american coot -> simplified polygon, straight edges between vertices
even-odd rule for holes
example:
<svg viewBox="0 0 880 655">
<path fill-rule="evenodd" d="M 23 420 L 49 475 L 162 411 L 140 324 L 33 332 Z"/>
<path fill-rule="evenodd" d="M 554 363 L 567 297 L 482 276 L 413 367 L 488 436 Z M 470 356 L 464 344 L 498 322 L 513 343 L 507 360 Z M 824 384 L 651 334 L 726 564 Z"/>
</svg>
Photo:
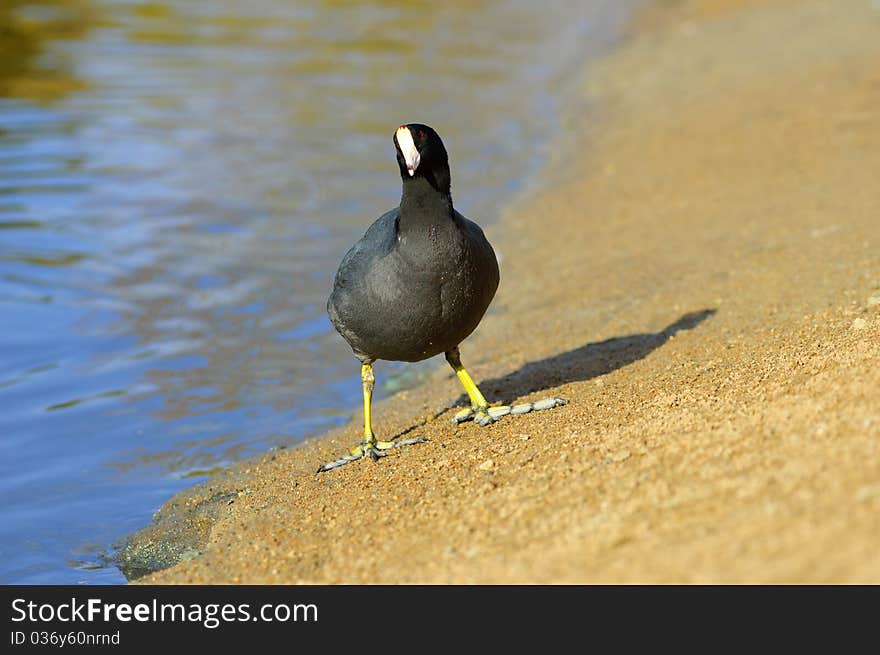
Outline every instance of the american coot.
<svg viewBox="0 0 880 655">
<path fill-rule="evenodd" d="M 500 279 L 496 257 L 481 228 L 453 209 L 449 160 L 443 142 L 433 129 L 423 124 L 400 125 L 393 138 L 403 186 L 400 206 L 379 217 L 342 259 L 327 307 L 330 319 L 361 361 L 364 402 L 364 439 L 349 455 L 320 467 L 319 473 L 368 455 L 375 460 L 392 448 L 422 442 L 423 438 L 395 441 L 377 441 L 371 426 L 371 398 L 374 382 L 372 363 L 378 359 L 415 362 L 443 353 L 470 397 L 471 407 L 457 413 L 453 420 L 457 423 L 472 419 L 485 426 L 503 416 L 554 407 L 566 403 L 557 397 L 520 405 L 491 407 L 460 361 L 458 345 L 478 326 L 494 295 Z"/>
</svg>

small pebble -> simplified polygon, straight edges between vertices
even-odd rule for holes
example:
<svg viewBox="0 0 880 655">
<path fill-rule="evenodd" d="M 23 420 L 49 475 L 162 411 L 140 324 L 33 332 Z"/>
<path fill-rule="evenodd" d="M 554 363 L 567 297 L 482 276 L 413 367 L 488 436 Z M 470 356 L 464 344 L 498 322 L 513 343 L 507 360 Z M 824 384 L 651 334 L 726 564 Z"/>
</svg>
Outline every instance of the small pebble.
<svg viewBox="0 0 880 655">
<path fill-rule="evenodd" d="M 867 325 L 867 321 L 863 318 L 856 318 L 853 322 L 851 327 L 854 329 L 864 329 Z"/>
<path fill-rule="evenodd" d="M 855 495 L 856 502 L 869 502 L 876 499 L 880 499 L 880 485 L 871 485 L 867 486 L 864 486 L 858 489 Z"/>
<path fill-rule="evenodd" d="M 494 461 L 491 459 L 487 459 L 478 466 L 479 469 L 483 471 L 490 471 L 494 469 L 495 465 Z"/>
<path fill-rule="evenodd" d="M 880 295 L 874 295 L 870 297 L 869 297 L 867 301 L 867 306 L 870 307 L 876 306 L 880 305 Z"/>
<path fill-rule="evenodd" d="M 630 451 L 626 450 L 622 450 L 611 454 L 611 459 L 616 462 L 621 462 L 627 460 L 631 455 Z"/>
<path fill-rule="evenodd" d="M 179 557 L 180 561 L 189 561 L 194 559 L 202 555 L 201 551 L 197 549 L 189 549 L 181 553 Z"/>
</svg>

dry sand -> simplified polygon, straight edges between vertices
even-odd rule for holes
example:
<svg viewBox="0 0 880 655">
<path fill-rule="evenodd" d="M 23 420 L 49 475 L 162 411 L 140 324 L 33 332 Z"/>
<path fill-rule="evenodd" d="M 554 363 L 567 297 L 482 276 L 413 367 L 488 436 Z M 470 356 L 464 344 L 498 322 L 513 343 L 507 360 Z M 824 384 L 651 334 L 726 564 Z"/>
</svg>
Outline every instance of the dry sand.
<svg viewBox="0 0 880 655">
<path fill-rule="evenodd" d="M 351 447 L 359 437 L 358 423 L 296 449 L 277 451 L 172 499 L 126 555 L 184 557 L 179 565 L 142 579 L 153 583 L 570 582 L 880 582 L 880 7 L 870 0 L 796 1 L 698 0 L 655 4 L 638 17 L 626 41 L 611 55 L 589 67 L 562 132 L 559 149 L 540 184 L 488 232 L 503 257 L 502 285 L 493 310 L 462 350 L 464 360 L 491 399 L 519 402 L 557 394 L 571 401 L 560 409 L 504 419 L 489 427 L 450 425 L 451 403 L 464 400 L 453 376 L 441 367 L 425 385 L 382 402 L 374 412 L 382 437 L 412 428 L 431 442 L 318 476 L 314 469 Z"/>
</svg>

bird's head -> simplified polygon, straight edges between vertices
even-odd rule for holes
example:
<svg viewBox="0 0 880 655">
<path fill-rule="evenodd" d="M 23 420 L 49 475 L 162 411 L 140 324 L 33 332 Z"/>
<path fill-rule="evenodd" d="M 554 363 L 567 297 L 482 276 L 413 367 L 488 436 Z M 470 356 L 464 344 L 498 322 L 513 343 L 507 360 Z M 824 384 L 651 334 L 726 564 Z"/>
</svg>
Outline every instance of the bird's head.
<svg viewBox="0 0 880 655">
<path fill-rule="evenodd" d="M 449 182 L 449 171 L 448 156 L 443 143 L 438 134 L 428 125 L 413 123 L 400 126 L 396 131 L 393 138 L 401 174 L 404 181 L 418 177 L 425 177 L 438 189 L 445 185 L 448 190 Z"/>
</svg>

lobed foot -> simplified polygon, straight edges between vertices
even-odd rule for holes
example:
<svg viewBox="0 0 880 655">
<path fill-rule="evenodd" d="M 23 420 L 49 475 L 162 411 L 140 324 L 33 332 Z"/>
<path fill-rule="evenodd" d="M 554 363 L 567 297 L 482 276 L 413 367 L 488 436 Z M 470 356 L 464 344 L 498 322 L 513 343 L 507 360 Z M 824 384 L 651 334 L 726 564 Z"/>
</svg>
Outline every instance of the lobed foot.
<svg viewBox="0 0 880 655">
<path fill-rule="evenodd" d="M 357 446 L 347 455 L 341 458 L 327 463 L 321 466 L 316 472 L 319 473 L 334 469 L 367 456 L 376 461 L 380 458 L 386 456 L 391 449 L 425 442 L 429 441 L 423 437 L 419 437 L 397 441 L 375 441 L 369 442 L 365 441 Z"/>
<path fill-rule="evenodd" d="M 457 412 L 452 419 L 453 423 L 458 424 L 471 420 L 484 427 L 510 414 L 523 414 L 533 411 L 539 411 L 549 409 L 567 404 L 567 400 L 557 397 L 551 397 L 530 403 L 525 403 L 511 406 L 506 405 L 482 408 L 478 407 L 470 407 Z"/>
</svg>

